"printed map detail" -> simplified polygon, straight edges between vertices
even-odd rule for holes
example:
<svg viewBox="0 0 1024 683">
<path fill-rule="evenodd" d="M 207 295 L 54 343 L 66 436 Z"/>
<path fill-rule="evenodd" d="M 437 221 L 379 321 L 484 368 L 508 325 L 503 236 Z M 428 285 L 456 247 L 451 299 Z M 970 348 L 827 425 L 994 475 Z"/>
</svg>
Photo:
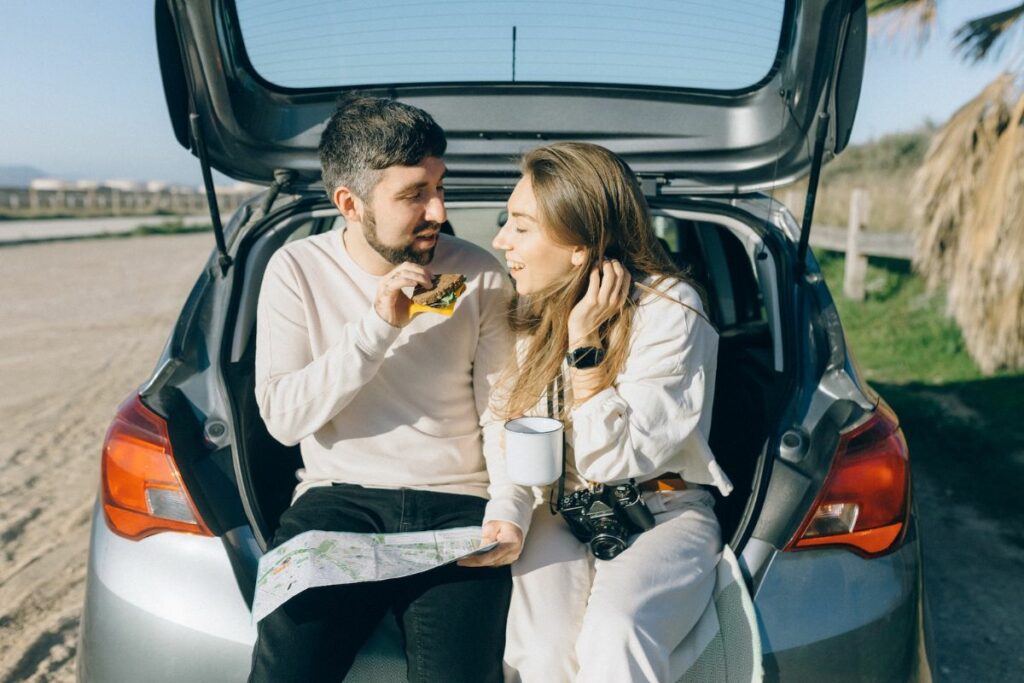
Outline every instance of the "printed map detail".
<svg viewBox="0 0 1024 683">
<path fill-rule="evenodd" d="M 293 538 L 263 556 L 259 562 L 253 610 L 253 621 L 260 620 L 290 598 L 309 588 L 398 578 L 422 572 L 474 554 L 481 554 L 495 547 L 496 543 L 480 547 L 481 527 L 461 527 L 447 530 L 391 534 L 369 534 L 317 531 L 308 531 Z"/>
</svg>

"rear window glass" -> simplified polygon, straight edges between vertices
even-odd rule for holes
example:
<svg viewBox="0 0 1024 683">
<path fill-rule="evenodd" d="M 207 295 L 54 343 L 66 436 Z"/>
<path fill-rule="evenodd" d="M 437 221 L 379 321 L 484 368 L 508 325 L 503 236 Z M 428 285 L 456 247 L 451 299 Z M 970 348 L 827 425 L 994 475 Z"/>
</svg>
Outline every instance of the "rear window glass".
<svg viewBox="0 0 1024 683">
<path fill-rule="evenodd" d="M 593 2 L 589 0 L 437 0 L 380 0 L 357 2 L 337 0 L 304 0 L 290 4 L 273 0 L 235 0 L 243 43 L 254 69 L 264 79 L 278 86 L 297 89 L 382 84 L 479 82 L 547 82 L 638 85 L 725 90 L 744 89 L 762 80 L 770 71 L 776 57 L 786 0 L 636 0 L 628 2 Z"/>
</svg>

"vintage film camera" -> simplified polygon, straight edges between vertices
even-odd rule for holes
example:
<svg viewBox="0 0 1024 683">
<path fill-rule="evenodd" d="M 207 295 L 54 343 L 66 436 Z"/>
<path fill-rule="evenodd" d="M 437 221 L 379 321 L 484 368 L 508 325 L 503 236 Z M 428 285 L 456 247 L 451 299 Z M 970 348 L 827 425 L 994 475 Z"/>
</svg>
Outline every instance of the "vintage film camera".
<svg viewBox="0 0 1024 683">
<path fill-rule="evenodd" d="M 585 489 L 579 489 L 559 498 L 557 508 L 567 522 L 572 533 L 581 541 L 588 544 L 594 556 L 599 559 L 610 560 L 626 549 L 628 536 L 651 529 L 655 524 L 654 516 L 643 500 L 635 481 L 631 480 L 626 484 L 610 485 L 595 484 Z"/>
</svg>

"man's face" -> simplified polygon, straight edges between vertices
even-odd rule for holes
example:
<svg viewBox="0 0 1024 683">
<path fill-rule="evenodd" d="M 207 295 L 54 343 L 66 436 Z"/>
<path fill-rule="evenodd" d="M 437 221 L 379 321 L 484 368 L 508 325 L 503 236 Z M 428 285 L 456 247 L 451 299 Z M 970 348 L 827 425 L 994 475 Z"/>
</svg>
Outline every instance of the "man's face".
<svg viewBox="0 0 1024 683">
<path fill-rule="evenodd" d="M 442 161 L 435 157 L 427 157 L 415 166 L 392 166 L 384 169 L 379 180 L 364 205 L 362 224 L 365 241 L 383 258 L 394 265 L 409 261 L 423 266 L 432 260 L 441 225 L 446 219 L 443 180 L 446 169 Z"/>
</svg>

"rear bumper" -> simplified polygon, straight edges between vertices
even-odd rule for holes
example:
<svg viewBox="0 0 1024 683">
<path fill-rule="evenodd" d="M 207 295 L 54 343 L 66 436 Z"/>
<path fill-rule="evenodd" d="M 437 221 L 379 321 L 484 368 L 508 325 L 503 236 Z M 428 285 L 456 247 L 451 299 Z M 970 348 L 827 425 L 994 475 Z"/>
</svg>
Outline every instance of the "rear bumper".
<svg viewBox="0 0 1024 683">
<path fill-rule="evenodd" d="M 927 644 L 928 630 L 916 521 L 912 518 L 906 541 L 900 550 L 883 557 L 868 560 L 842 549 L 827 549 L 777 553 L 753 597 L 761 623 L 766 681 L 931 681 Z"/>
<path fill-rule="evenodd" d="M 98 505 L 94 517 L 79 648 L 78 680 L 83 683 L 245 681 L 256 632 L 220 539 L 165 532 L 135 543 L 115 535 L 107 528 Z M 931 681 L 926 645 L 927 627 L 916 526 L 913 522 L 906 543 L 898 552 L 869 561 L 843 550 L 818 550 L 775 554 L 754 596 L 761 628 L 766 681 Z M 400 667 L 404 662 L 393 623 L 368 644 L 366 656 Z M 370 681 L 382 678 L 354 671 L 352 678 Z"/>
<path fill-rule="evenodd" d="M 134 543 L 109 531 L 98 504 L 94 509 L 85 603 L 81 622 L 77 677 L 79 683 L 227 683 L 247 680 L 256 632 L 221 539 L 174 533 L 162 533 Z M 361 651 L 345 680 L 352 683 L 405 682 L 406 659 L 395 619 L 384 619 Z"/>
<path fill-rule="evenodd" d="M 94 510 L 84 610 L 82 615 L 77 674 L 80 682 L 112 683 L 145 681 L 244 682 L 248 675 L 251 654 L 256 632 L 220 539 L 165 532 L 136 542 L 117 536 L 108 529 L 98 504 Z"/>
</svg>

